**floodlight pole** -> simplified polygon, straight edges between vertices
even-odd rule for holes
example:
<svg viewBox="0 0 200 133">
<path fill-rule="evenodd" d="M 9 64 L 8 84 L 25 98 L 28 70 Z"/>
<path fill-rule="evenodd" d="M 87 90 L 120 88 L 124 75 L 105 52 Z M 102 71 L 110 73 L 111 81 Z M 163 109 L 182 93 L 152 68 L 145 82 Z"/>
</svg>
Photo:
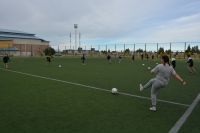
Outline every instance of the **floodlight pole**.
<svg viewBox="0 0 200 133">
<path fill-rule="evenodd" d="M 170 59 L 171 57 L 171 52 L 172 54 L 171 47 L 171 41 L 170 44 Z"/>
<path fill-rule="evenodd" d="M 74 24 L 75 36 L 75 50 L 77 50 L 77 34 L 78 24 Z"/>
<path fill-rule="evenodd" d="M 158 46 L 159 44 L 157 42 L 157 59 L 158 57 Z"/>
<path fill-rule="evenodd" d="M 99 56 L 100 55 L 101 55 L 100 49 L 100 45 L 98 45 Z"/>
<path fill-rule="evenodd" d="M 66 56 L 66 44 L 65 46 L 65 52 L 64 52 Z"/>
<path fill-rule="evenodd" d="M 79 31 L 79 49 L 81 46 L 81 33 Z"/>
<path fill-rule="evenodd" d="M 184 52 L 184 58 L 185 60 L 185 55 L 186 47 L 187 43 L 185 41 Z"/>
<path fill-rule="evenodd" d="M 71 31 L 70 33 L 70 51 L 71 49 Z"/>
</svg>

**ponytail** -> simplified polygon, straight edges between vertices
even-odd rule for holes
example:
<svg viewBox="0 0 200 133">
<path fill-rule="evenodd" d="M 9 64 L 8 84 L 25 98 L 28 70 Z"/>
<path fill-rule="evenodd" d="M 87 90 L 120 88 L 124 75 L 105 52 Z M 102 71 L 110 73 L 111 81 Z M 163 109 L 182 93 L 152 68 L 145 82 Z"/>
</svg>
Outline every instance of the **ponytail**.
<svg viewBox="0 0 200 133">
<path fill-rule="evenodd" d="M 170 67 L 169 57 L 166 55 L 162 56 L 162 58 L 164 67 L 166 64 L 167 63 Z"/>
</svg>

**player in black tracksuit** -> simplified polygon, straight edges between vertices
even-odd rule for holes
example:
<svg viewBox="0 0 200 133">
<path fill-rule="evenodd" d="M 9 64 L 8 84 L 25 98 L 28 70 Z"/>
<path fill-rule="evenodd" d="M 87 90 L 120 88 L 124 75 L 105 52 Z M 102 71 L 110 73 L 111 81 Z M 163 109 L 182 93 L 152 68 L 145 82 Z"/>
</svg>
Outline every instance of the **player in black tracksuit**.
<svg viewBox="0 0 200 133">
<path fill-rule="evenodd" d="M 152 54 L 152 60 L 154 60 L 154 54 Z"/>
<path fill-rule="evenodd" d="M 132 58 L 132 63 L 135 59 L 135 57 L 133 53 L 131 60 Z"/>
<path fill-rule="evenodd" d="M 51 56 L 47 56 L 46 59 L 49 64 L 51 61 Z"/>
<path fill-rule="evenodd" d="M 8 63 L 10 59 L 8 55 L 6 55 L 3 57 L 4 66 L 7 70 L 8 67 Z"/>
<path fill-rule="evenodd" d="M 85 54 L 83 54 L 81 58 L 82 62 L 82 64 L 85 64 L 85 60 L 86 60 Z"/>
<path fill-rule="evenodd" d="M 146 55 L 146 59 L 148 60 L 149 59 L 149 55 L 147 53 Z"/>
<path fill-rule="evenodd" d="M 111 57 L 108 53 L 107 58 L 108 62 L 111 63 Z"/>
<path fill-rule="evenodd" d="M 192 73 L 196 72 L 196 69 L 194 67 L 194 62 L 191 56 L 189 54 L 188 56 L 188 60 L 187 61 L 188 67 L 187 67 L 190 73 Z"/>
<path fill-rule="evenodd" d="M 176 65 L 176 60 L 177 59 L 173 58 L 171 60 L 172 67 L 175 69 Z"/>
<path fill-rule="evenodd" d="M 118 64 L 119 62 L 120 64 L 122 60 L 122 56 L 120 54 L 118 58 L 119 58 Z"/>
<path fill-rule="evenodd" d="M 143 60 L 144 56 L 142 52 L 141 57 L 142 61 Z"/>
</svg>

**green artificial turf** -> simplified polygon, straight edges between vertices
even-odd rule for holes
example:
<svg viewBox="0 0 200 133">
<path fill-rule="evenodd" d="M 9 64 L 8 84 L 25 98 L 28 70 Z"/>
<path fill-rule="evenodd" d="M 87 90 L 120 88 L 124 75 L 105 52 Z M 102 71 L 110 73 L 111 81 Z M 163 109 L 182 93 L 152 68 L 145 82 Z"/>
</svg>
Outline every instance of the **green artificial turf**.
<svg viewBox="0 0 200 133">
<path fill-rule="evenodd" d="M 158 112 L 149 112 L 150 101 L 122 95 L 112 95 L 111 93 L 69 84 L 20 74 L 7 71 L 0 69 L 0 80 L 1 84 L 0 91 L 0 133 L 56 133 L 111 133 L 131 133 L 135 132 L 140 133 L 167 133 L 174 124 L 180 118 L 187 108 L 183 106 L 160 102 L 158 104 Z M 82 84 L 109 90 L 115 87 L 120 91 L 136 95 L 150 97 L 150 90 L 145 90 L 143 93 L 138 90 L 139 83 L 144 83 L 153 77 L 147 68 L 149 66 L 154 67 L 157 61 L 143 61 L 137 60 L 132 63 L 129 59 L 123 59 L 121 63 L 113 59 L 110 65 L 105 58 L 100 58 L 88 57 L 85 65 L 81 65 L 80 57 L 60 57 L 54 58 L 50 65 L 46 62 L 44 57 L 38 58 L 31 57 L 27 58 L 20 58 L 12 57 L 8 69 L 17 71 L 57 79 Z M 177 61 L 177 72 L 187 81 L 187 85 L 183 86 L 172 78 L 169 85 L 166 88 L 162 89 L 158 98 L 164 100 L 187 104 L 191 104 L 194 99 L 200 91 L 199 84 L 200 79 L 199 72 L 196 74 L 189 74 L 187 70 L 185 61 Z M 189 119 L 182 128 L 180 132 L 188 132 L 195 133 L 200 132 L 199 127 L 199 107 L 197 107 Z M 200 64 L 197 60 L 195 66 L 199 68 Z M 61 68 L 57 67 L 62 64 Z M 144 62 L 145 66 L 141 66 Z"/>
</svg>

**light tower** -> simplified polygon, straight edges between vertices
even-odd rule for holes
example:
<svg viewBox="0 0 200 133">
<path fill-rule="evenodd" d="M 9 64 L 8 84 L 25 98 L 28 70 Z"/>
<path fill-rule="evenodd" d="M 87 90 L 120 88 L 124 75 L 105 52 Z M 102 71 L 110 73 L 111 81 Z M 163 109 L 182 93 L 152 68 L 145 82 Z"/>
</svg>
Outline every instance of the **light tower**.
<svg viewBox="0 0 200 133">
<path fill-rule="evenodd" d="M 77 34 L 78 24 L 74 24 L 75 36 L 75 50 L 77 50 Z"/>
<path fill-rule="evenodd" d="M 79 31 L 79 48 L 81 48 L 81 33 Z"/>
<path fill-rule="evenodd" d="M 71 31 L 69 36 L 70 38 L 70 51 L 71 49 Z"/>
</svg>

